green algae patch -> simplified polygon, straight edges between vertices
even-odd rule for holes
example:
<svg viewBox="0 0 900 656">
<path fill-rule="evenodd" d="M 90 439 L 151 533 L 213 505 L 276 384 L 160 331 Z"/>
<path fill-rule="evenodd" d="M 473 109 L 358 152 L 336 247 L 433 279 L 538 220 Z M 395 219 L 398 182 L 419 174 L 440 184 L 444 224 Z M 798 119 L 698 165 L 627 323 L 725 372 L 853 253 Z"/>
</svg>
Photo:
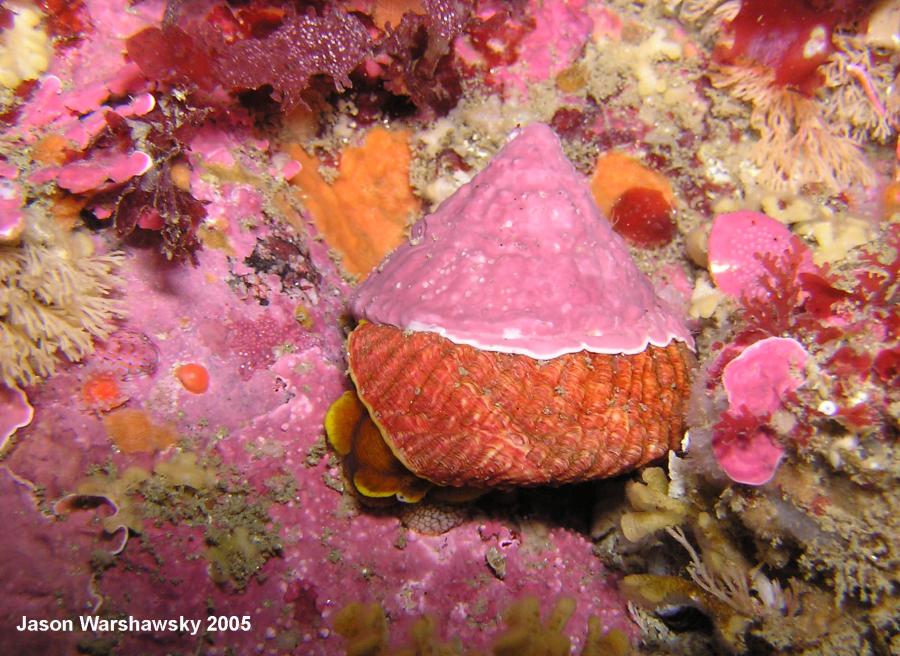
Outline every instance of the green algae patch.
<svg viewBox="0 0 900 656">
<path fill-rule="evenodd" d="M 210 578 L 218 584 L 229 584 L 240 589 L 260 570 L 268 559 L 281 553 L 280 526 L 268 516 L 268 498 L 277 501 L 295 497 L 296 484 L 293 479 L 280 481 L 274 488 L 270 486 L 268 495 L 262 496 L 246 481 L 227 471 L 214 459 L 200 457 L 196 453 L 184 452 L 156 464 L 152 471 L 134 466 L 120 473 L 112 464 L 92 469 L 86 481 L 78 487 L 77 495 L 108 498 L 118 511 L 103 521 L 104 530 L 111 532 L 123 527 L 135 534 L 143 533 L 148 522 L 159 528 L 167 524 L 203 528 L 206 548 L 199 554 L 208 560 Z"/>
<path fill-rule="evenodd" d="M 481 653 L 465 650 L 459 637 L 451 636 L 446 641 L 441 638 L 441 628 L 437 619 L 428 615 L 421 617 L 412 625 L 407 643 L 397 651 L 389 651 L 388 646 L 391 635 L 390 624 L 383 608 L 377 602 L 366 604 L 352 602 L 336 613 L 333 621 L 334 631 L 346 640 L 346 654 L 378 656 L 389 653 L 401 656 L 428 654 L 435 656 L 458 656 Z M 568 656 L 572 653 L 570 639 L 564 630 L 576 607 L 575 599 L 563 596 L 543 614 L 541 603 L 535 596 L 525 596 L 510 604 L 503 615 L 506 628 L 495 637 L 490 653 L 496 656 Z M 616 629 L 605 632 L 599 619 L 592 615 L 588 621 L 588 631 L 579 655 L 584 656 L 624 656 L 631 651 L 627 635 Z"/>
</svg>

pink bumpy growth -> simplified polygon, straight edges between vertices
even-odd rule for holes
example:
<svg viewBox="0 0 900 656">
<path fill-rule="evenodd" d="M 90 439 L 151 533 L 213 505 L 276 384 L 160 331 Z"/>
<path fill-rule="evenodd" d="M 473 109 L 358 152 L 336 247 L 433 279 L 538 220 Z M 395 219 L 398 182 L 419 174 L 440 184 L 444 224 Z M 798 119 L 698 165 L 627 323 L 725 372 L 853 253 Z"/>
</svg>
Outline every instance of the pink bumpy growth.
<svg viewBox="0 0 900 656">
<path fill-rule="evenodd" d="M 771 337 L 754 343 L 724 367 L 722 378 L 729 404 L 729 409 L 714 429 L 712 445 L 717 462 L 733 481 L 753 485 L 761 485 L 771 480 L 784 454 L 784 449 L 766 424 L 771 414 L 781 408 L 784 397 L 802 386 L 805 381 L 804 368 L 809 357 L 808 353 L 800 343 L 790 338 Z"/>
<path fill-rule="evenodd" d="M 502 149 L 485 170 L 412 228 L 411 240 L 397 249 L 358 289 L 351 308 L 357 317 L 406 329 L 435 332 L 455 342 L 489 350 L 546 359 L 583 350 L 599 353 L 639 353 L 649 345 L 664 346 L 676 338 L 692 346 L 692 338 L 680 315 L 658 298 L 651 284 L 634 263 L 622 238 L 615 234 L 597 209 L 587 183 L 564 156 L 559 140 L 547 125 L 531 124 Z"/>
</svg>

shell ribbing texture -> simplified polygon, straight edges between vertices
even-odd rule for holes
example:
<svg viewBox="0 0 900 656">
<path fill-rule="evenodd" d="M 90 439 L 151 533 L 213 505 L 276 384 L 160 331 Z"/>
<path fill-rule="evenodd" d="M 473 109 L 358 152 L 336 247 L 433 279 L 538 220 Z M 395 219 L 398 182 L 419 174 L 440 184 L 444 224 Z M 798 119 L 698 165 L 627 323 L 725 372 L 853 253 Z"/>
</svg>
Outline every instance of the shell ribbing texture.
<svg viewBox="0 0 900 656">
<path fill-rule="evenodd" d="M 407 331 L 365 322 L 352 333 L 348 341 L 349 366 L 361 399 L 366 403 L 394 453 L 412 472 L 439 485 L 489 487 L 565 483 L 614 476 L 658 458 L 679 445 L 683 432 L 683 410 L 689 390 L 689 353 L 682 343 L 673 341 L 664 348 L 649 346 L 644 352 L 632 355 L 597 354 L 584 351 L 542 361 L 519 355 L 483 351 L 467 345 L 457 345 L 434 333 Z"/>
</svg>

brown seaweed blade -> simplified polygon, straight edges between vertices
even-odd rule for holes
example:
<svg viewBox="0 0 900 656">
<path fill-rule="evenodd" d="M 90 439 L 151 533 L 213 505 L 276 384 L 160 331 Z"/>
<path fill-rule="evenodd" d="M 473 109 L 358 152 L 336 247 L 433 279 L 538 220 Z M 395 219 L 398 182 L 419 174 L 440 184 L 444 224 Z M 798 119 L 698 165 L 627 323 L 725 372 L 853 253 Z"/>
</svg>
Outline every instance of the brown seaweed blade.
<svg viewBox="0 0 900 656">
<path fill-rule="evenodd" d="M 617 475 L 658 458 L 678 445 L 683 433 L 683 409 L 689 389 L 689 353 L 682 343 L 674 341 L 664 348 L 650 346 L 643 352 L 631 355 L 596 354 L 584 351 L 547 360 L 481 350 L 454 343 L 434 333 L 403 331 L 393 327 L 363 322 L 351 335 L 348 341 L 349 366 L 359 395 L 392 451 L 410 471 L 438 485 L 486 487 L 567 483 Z"/>
</svg>

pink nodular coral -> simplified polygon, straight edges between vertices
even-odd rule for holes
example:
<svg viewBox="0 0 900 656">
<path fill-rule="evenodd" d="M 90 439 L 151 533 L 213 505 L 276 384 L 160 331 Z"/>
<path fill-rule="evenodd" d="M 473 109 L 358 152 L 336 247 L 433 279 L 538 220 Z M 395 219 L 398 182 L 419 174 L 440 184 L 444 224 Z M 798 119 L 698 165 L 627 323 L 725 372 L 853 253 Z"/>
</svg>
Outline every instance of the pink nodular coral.
<svg viewBox="0 0 900 656">
<path fill-rule="evenodd" d="M 747 348 L 724 368 L 722 379 L 730 407 L 714 430 L 712 445 L 717 462 L 733 481 L 754 485 L 762 485 L 773 477 L 785 450 L 765 425 L 769 416 L 780 408 L 786 395 L 802 386 L 805 381 L 803 370 L 809 357 L 808 353 L 800 343 L 790 338 L 771 337 L 757 342 Z"/>
<path fill-rule="evenodd" d="M 817 273 L 809 249 L 780 222 L 762 213 L 751 211 L 741 211 L 719 215 L 714 219 L 708 243 L 709 269 L 716 286 L 724 293 L 737 298 L 753 298 L 765 293 L 759 282 L 767 273 L 761 256 L 785 257 L 793 248 L 800 248 L 802 253 L 801 272 Z"/>
<path fill-rule="evenodd" d="M 0 382 L 0 449 L 4 446 L 9 438 L 20 428 L 27 426 L 32 420 L 35 413 L 24 391 Z"/>
</svg>

